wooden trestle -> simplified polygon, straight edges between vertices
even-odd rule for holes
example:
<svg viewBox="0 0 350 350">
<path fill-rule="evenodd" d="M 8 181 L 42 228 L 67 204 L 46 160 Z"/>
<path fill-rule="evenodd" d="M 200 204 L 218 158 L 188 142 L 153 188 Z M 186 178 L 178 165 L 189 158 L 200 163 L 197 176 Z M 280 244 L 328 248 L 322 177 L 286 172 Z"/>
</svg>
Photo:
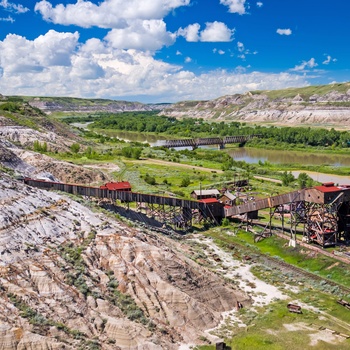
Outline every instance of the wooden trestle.
<svg viewBox="0 0 350 350">
<path fill-rule="evenodd" d="M 151 213 L 156 214 L 160 217 L 170 217 L 169 212 L 173 213 L 172 219 L 174 224 L 180 226 L 190 226 L 193 219 L 215 222 L 220 222 L 223 217 L 236 217 L 245 213 L 248 221 L 250 214 L 266 208 L 270 208 L 270 235 L 271 233 L 271 217 L 278 212 L 282 217 L 282 227 L 284 231 L 284 215 L 288 213 L 290 220 L 290 228 L 291 240 L 296 241 L 297 226 L 302 225 L 303 239 L 309 242 L 315 242 L 323 246 L 336 244 L 340 241 L 350 242 L 350 186 L 339 187 L 331 186 L 317 186 L 313 188 L 299 190 L 237 205 L 228 207 L 218 202 L 210 204 L 194 200 L 188 200 L 170 197 L 126 191 L 109 190 L 93 187 L 25 178 L 24 182 L 28 185 L 48 190 L 52 189 L 78 195 L 103 199 L 118 200 L 125 203 L 136 202 L 140 209 L 142 203 L 148 204 L 147 208 Z M 165 206 L 179 209 L 166 211 Z"/>
<path fill-rule="evenodd" d="M 137 204 L 144 203 L 149 204 L 149 207 L 153 212 L 160 211 L 162 207 L 166 206 L 171 207 L 176 207 L 181 209 L 181 215 L 177 211 L 176 214 L 175 223 L 181 226 L 185 223 L 189 223 L 192 219 L 193 215 L 200 219 L 199 220 L 216 222 L 221 221 L 223 212 L 221 206 L 217 206 L 194 200 L 188 200 L 164 196 L 126 191 L 122 191 L 103 189 L 96 187 L 85 186 L 74 184 L 69 184 L 35 179 L 25 178 L 24 181 L 27 185 L 48 190 L 57 190 L 72 194 L 103 199 L 109 199 L 115 202 L 118 200 L 124 203 L 136 202 Z"/>
</svg>

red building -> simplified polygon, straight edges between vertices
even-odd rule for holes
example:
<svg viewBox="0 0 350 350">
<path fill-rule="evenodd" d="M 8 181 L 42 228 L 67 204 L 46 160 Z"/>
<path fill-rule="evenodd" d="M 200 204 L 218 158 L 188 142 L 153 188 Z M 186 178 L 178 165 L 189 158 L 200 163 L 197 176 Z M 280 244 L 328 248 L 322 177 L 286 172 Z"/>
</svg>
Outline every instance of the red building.
<svg viewBox="0 0 350 350">
<path fill-rule="evenodd" d="M 121 182 L 109 182 L 104 185 L 100 186 L 100 189 L 105 189 L 119 191 L 125 191 L 130 192 L 131 190 L 131 186 L 129 182 L 125 181 Z"/>
</svg>

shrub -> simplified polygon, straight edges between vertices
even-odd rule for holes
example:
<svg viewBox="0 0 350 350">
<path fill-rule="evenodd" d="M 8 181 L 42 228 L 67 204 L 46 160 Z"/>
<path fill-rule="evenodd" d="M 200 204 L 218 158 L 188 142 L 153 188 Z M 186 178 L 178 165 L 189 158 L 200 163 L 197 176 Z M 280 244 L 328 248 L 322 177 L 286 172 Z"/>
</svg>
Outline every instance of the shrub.
<svg viewBox="0 0 350 350">
<path fill-rule="evenodd" d="M 80 151 L 80 145 L 77 143 L 73 143 L 70 147 L 71 151 L 76 154 Z"/>
<path fill-rule="evenodd" d="M 37 139 L 35 142 L 34 140 L 33 147 L 34 151 L 37 152 L 43 153 L 47 152 L 47 144 L 48 143 L 44 142 L 41 144 Z"/>
<path fill-rule="evenodd" d="M 147 173 L 144 178 L 144 180 L 147 184 L 152 185 L 156 185 L 156 181 L 155 177 L 151 176 Z"/>
<path fill-rule="evenodd" d="M 183 178 L 181 182 L 180 187 L 187 187 L 189 186 L 191 182 L 189 177 L 187 176 Z"/>
</svg>

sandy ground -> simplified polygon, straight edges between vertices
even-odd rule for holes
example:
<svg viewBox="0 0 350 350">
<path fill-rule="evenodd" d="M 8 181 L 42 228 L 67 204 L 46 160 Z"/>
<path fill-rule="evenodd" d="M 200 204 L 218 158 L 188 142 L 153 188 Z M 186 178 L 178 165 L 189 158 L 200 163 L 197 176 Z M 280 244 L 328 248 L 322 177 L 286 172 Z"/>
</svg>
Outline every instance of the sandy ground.
<svg viewBox="0 0 350 350">
<path fill-rule="evenodd" d="M 110 163 L 104 163 L 102 164 L 94 164 L 84 165 L 85 168 L 94 169 L 98 169 L 104 171 L 112 172 L 116 172 L 120 171 L 120 167 L 116 164 Z"/>
<path fill-rule="evenodd" d="M 217 271 L 222 273 L 225 277 L 239 282 L 238 284 L 239 288 L 247 294 L 252 299 L 252 307 L 266 305 L 277 299 L 285 299 L 289 298 L 275 287 L 255 277 L 250 271 L 250 266 L 248 263 L 244 263 L 236 259 L 230 254 L 221 249 L 215 245 L 212 239 L 204 237 L 194 239 L 197 243 L 208 245 L 209 249 L 220 257 L 221 261 L 220 263 L 215 262 L 209 255 L 207 257 L 213 265 L 220 266 Z M 239 327 L 247 327 L 240 319 L 237 314 L 237 310 L 235 309 L 222 313 L 222 321 L 216 328 L 205 330 L 205 336 L 213 343 L 223 341 L 212 333 L 214 332 L 227 322 L 234 323 Z M 181 344 L 178 350 L 191 350 L 195 344 Z"/>
<path fill-rule="evenodd" d="M 277 299 L 284 300 L 291 298 L 284 294 L 277 288 L 255 277 L 250 271 L 250 267 L 249 263 L 245 263 L 235 259 L 231 254 L 224 251 L 213 243 L 212 239 L 205 237 L 198 237 L 193 240 L 199 243 L 207 245 L 209 249 L 220 257 L 221 261 L 220 263 L 215 262 L 207 253 L 207 257 L 213 265 L 218 266 L 218 272 L 220 272 L 226 277 L 239 282 L 239 288 L 244 291 L 249 295 L 252 301 L 251 309 L 255 306 L 267 305 Z M 310 340 L 310 347 L 315 347 L 321 341 L 331 344 L 335 344 L 343 342 L 346 338 L 342 335 L 337 334 L 331 329 L 320 330 L 316 325 L 308 325 L 301 322 L 290 324 L 283 324 L 288 331 L 302 331 L 308 333 Z M 224 340 L 214 335 L 215 331 L 226 324 L 234 324 L 238 327 L 247 327 L 239 318 L 236 308 L 230 311 L 222 313 L 222 321 L 216 328 L 205 330 L 205 337 L 214 344 Z M 296 300 L 290 302 L 300 305 L 303 309 L 307 309 L 319 314 L 326 319 L 330 318 L 344 328 L 349 328 L 350 335 L 350 325 L 343 322 L 320 310 Z M 196 344 L 181 344 L 178 349 L 181 350 L 191 350 Z M 293 292 L 298 293 L 296 286 Z"/>
</svg>

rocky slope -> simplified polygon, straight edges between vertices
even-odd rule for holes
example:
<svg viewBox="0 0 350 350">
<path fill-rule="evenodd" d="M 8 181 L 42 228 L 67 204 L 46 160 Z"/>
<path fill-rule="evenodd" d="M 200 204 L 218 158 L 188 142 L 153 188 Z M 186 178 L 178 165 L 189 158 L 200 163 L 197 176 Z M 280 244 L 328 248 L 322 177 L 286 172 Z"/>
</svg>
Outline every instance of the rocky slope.
<svg viewBox="0 0 350 350">
<path fill-rule="evenodd" d="M 56 160 L 46 155 L 24 149 L 4 139 L 0 139 L 0 164 L 6 168 L 13 171 L 17 175 L 45 179 L 53 181 L 58 181 L 70 183 L 82 183 L 94 185 L 98 185 L 111 180 L 108 171 L 103 171 L 102 166 L 98 168 L 86 167 L 79 166 L 68 162 Z"/>
<path fill-rule="evenodd" d="M 337 86 L 328 86 L 312 87 L 296 89 L 290 89 L 278 91 L 263 91 L 248 93 L 241 95 L 224 96 L 214 100 L 206 101 L 179 102 L 164 109 L 161 114 L 178 118 L 185 117 L 191 117 L 218 120 L 234 120 L 246 122 L 258 122 L 291 125 L 313 124 L 325 126 L 334 126 L 340 128 L 349 128 L 350 122 L 350 83 Z"/>
<path fill-rule="evenodd" d="M 42 113 L 37 113 L 31 108 L 25 105 L 20 105 L 19 110 L 10 113 L 0 110 L 0 139 L 4 139 L 26 148 L 33 148 L 34 142 L 47 145 L 47 149 L 54 152 L 64 152 L 69 151 L 69 147 L 75 142 L 78 142 L 79 137 L 70 130 L 67 126 L 48 117 Z"/>
<path fill-rule="evenodd" d="M 132 111 L 149 111 L 161 109 L 163 105 L 149 104 L 145 104 L 137 102 L 119 101 L 99 99 L 90 99 L 64 98 L 42 98 L 36 97 L 36 98 L 29 100 L 29 104 L 47 113 L 56 112 L 75 112 L 82 113 L 105 112 L 114 113 Z"/>
<path fill-rule="evenodd" d="M 247 305 L 250 301 L 243 293 L 226 284 L 216 275 L 201 267 L 185 256 L 179 243 L 145 230 L 127 226 L 102 213 L 97 213 L 68 197 L 31 188 L 1 173 L 0 185 L 0 348 L 5 350 L 26 349 L 176 349 L 180 343 L 197 341 L 204 330 L 217 325 L 223 311 L 233 309 L 237 300 Z"/>
</svg>

